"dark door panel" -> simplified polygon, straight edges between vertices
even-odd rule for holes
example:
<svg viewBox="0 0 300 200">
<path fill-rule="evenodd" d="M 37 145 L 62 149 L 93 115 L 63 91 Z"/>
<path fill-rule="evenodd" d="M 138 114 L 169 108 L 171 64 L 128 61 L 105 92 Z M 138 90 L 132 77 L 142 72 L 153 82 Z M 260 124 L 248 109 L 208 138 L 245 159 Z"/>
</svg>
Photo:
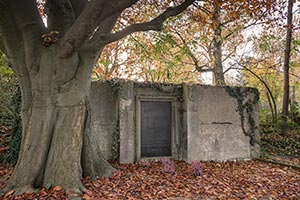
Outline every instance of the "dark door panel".
<svg viewBox="0 0 300 200">
<path fill-rule="evenodd" d="M 141 157 L 152 157 L 167 156 L 171 156 L 171 133 L 172 129 L 171 116 L 171 102 L 157 101 L 141 101 Z"/>
</svg>

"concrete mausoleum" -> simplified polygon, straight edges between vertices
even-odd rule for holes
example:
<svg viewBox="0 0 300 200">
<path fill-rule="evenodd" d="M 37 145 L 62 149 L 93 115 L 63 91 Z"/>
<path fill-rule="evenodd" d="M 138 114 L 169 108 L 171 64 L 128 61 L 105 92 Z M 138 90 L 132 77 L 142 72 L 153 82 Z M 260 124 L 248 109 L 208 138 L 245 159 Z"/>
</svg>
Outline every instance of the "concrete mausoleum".
<svg viewBox="0 0 300 200">
<path fill-rule="evenodd" d="M 259 117 L 259 110 L 258 103 L 259 95 L 257 90 L 253 88 L 225 87 L 209 86 L 187 83 L 176 85 L 172 84 L 144 83 L 121 80 L 117 79 L 113 81 L 98 81 L 92 83 L 91 92 L 92 123 L 97 143 L 100 144 L 103 155 L 106 159 L 118 159 L 122 163 L 132 163 L 142 159 L 168 157 L 189 162 L 196 160 L 203 161 L 214 160 L 219 161 L 256 158 L 260 156 Z"/>
</svg>

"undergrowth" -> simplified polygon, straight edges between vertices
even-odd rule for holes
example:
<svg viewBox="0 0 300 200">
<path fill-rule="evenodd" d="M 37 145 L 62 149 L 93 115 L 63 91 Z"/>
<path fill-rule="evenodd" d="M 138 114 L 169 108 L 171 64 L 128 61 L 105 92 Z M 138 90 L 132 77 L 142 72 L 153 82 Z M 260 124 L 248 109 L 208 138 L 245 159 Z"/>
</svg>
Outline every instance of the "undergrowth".
<svg viewBox="0 0 300 200">
<path fill-rule="evenodd" d="M 290 127 L 286 134 L 282 136 L 280 128 L 275 126 L 261 125 L 261 143 L 262 155 L 263 157 L 267 157 L 269 155 L 285 156 L 292 157 L 300 157 L 300 127 L 296 125 Z"/>
</svg>

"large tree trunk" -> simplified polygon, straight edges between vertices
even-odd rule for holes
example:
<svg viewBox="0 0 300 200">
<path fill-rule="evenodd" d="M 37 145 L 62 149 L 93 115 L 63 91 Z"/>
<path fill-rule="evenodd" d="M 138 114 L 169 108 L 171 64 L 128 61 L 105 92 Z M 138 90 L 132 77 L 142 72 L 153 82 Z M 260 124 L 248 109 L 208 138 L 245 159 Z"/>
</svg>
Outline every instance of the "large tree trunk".
<svg viewBox="0 0 300 200">
<path fill-rule="evenodd" d="M 18 194 L 45 185 L 61 185 L 64 189 L 78 192 L 86 190 L 79 179 L 83 176 L 109 175 L 113 168 L 102 158 L 98 145 L 94 144 L 93 134 L 90 127 L 90 119 L 91 111 L 89 107 L 89 96 L 91 71 L 105 45 L 118 40 L 134 32 L 150 30 L 161 30 L 165 20 L 180 13 L 195 1 L 187 0 L 175 7 L 168 9 L 150 21 L 129 26 L 119 31 L 112 33 L 113 28 L 122 11 L 139 1 L 137 0 L 113 0 L 109 1 L 87 0 L 46 0 L 48 23 L 46 28 L 36 6 L 36 1 L 12 0 L 2 0 L 0 4 L 0 49 L 4 51 L 20 82 L 22 91 L 22 112 L 23 138 L 19 158 L 11 178 L 5 190 L 15 190 Z"/>
<path fill-rule="evenodd" d="M 44 50 L 40 63 L 40 69 L 37 74 L 31 76 L 32 97 L 28 98 L 23 94 L 23 106 L 28 105 L 28 109 L 23 109 L 24 130 L 19 159 L 6 190 L 15 190 L 19 193 L 32 190 L 33 188 L 48 185 L 59 185 L 67 190 L 71 190 L 78 193 L 85 190 L 80 180 L 83 175 L 95 177 L 99 175 L 109 175 L 113 168 L 102 158 L 98 145 L 93 143 L 93 134 L 90 127 L 90 119 L 91 111 L 89 105 L 89 95 L 91 67 L 93 59 L 89 60 L 90 56 L 83 53 L 77 54 L 66 59 L 61 59 L 55 56 L 55 48 L 50 48 Z M 29 89 L 26 84 L 21 87 Z M 29 98 L 32 102 L 27 102 Z M 59 69 L 59 73 L 55 72 Z"/>
</svg>

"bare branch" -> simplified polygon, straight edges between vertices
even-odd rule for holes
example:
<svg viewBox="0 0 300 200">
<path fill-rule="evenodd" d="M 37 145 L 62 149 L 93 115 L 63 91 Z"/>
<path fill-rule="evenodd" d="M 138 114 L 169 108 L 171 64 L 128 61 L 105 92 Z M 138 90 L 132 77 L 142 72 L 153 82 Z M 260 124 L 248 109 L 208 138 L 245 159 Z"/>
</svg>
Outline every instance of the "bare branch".
<svg viewBox="0 0 300 200">
<path fill-rule="evenodd" d="M 107 19 L 121 12 L 126 8 L 129 7 L 139 0 L 112 0 L 108 1 L 104 0 L 91 0 L 86 6 L 80 15 L 75 22 L 62 39 L 60 43 L 61 47 L 61 57 L 65 57 L 69 56 L 76 51 L 78 51 L 81 46 L 85 43 L 85 41 L 93 35 L 95 30 L 98 26 L 100 24 Z M 112 23 L 115 24 L 115 22 Z"/>
<path fill-rule="evenodd" d="M 196 7 L 207 15 L 209 16 L 211 13 L 211 11 L 210 11 L 204 7 L 199 5 Z"/>
<path fill-rule="evenodd" d="M 140 42 L 139 41 L 139 40 L 135 38 L 135 37 L 131 35 L 130 37 L 142 48 L 143 48 L 144 53 L 145 51 L 150 57 L 151 54 L 147 48 L 146 49 L 145 45 Z"/>
<path fill-rule="evenodd" d="M 277 116 L 277 108 L 275 99 L 271 90 L 270 89 L 270 88 L 266 82 L 258 75 L 250 69 L 243 65 L 241 67 L 243 68 L 236 67 L 238 68 L 231 68 L 229 69 L 243 70 L 248 71 L 250 73 L 260 81 L 265 87 L 272 100 L 273 105 L 275 113 L 275 116 Z"/>
<path fill-rule="evenodd" d="M 99 47 L 115 41 L 120 39 L 130 34 L 135 32 L 142 31 L 154 30 L 158 31 L 162 30 L 163 22 L 170 17 L 175 16 L 184 11 L 188 6 L 192 4 L 195 0 L 186 0 L 185 2 L 180 5 L 176 7 L 169 8 L 164 12 L 152 20 L 148 22 L 142 23 L 132 24 L 134 25 L 129 26 L 118 32 L 112 34 L 104 35 L 94 35 L 99 38 L 97 38 L 96 42 L 94 42 L 94 44 L 95 48 L 99 48 Z"/>
<path fill-rule="evenodd" d="M 214 70 L 211 68 L 210 67 L 208 63 L 207 63 L 203 65 L 199 65 L 199 62 L 195 55 L 192 53 L 185 40 L 176 30 L 175 32 L 179 37 L 182 41 L 184 46 L 186 47 L 188 55 L 190 56 L 193 61 L 194 65 L 195 65 L 195 69 L 199 72 L 210 72 Z"/>
</svg>

